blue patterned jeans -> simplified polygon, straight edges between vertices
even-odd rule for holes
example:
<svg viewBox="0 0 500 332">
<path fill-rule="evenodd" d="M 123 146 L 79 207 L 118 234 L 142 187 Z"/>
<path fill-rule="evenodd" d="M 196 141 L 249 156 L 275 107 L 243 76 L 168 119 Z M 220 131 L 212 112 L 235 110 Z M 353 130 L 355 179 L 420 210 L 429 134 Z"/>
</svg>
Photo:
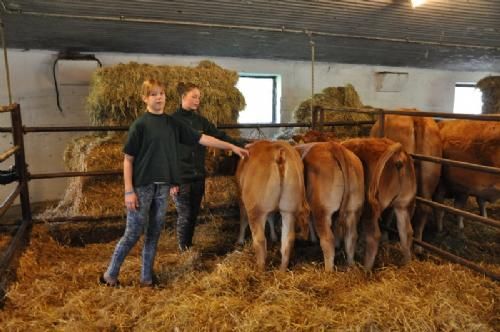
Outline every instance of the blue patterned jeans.
<svg viewBox="0 0 500 332">
<path fill-rule="evenodd" d="M 143 232 L 145 233 L 143 252 L 142 250 L 142 259 L 141 282 L 146 283 L 152 283 L 153 268 L 159 237 L 165 221 L 165 217 L 167 206 L 167 199 L 169 192 L 169 185 L 165 184 L 151 184 L 143 186 L 136 187 L 135 191 L 138 197 L 139 204 L 139 208 L 134 211 L 128 210 L 125 233 L 116 246 L 107 270 L 107 275 L 113 279 L 117 279 L 122 264 L 125 258 L 137 242 Z"/>
</svg>

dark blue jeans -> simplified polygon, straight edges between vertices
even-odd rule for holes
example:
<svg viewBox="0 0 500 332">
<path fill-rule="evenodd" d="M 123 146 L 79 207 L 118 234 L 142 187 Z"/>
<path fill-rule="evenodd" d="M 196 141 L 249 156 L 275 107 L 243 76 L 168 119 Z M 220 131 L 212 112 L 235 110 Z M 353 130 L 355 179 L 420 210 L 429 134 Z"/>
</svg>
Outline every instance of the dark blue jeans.
<svg viewBox="0 0 500 332">
<path fill-rule="evenodd" d="M 177 238 L 179 249 L 183 251 L 191 247 L 197 218 L 200 210 L 201 201 L 203 197 L 205 188 L 205 179 L 185 184 L 180 184 L 179 193 L 174 197 L 174 201 L 178 215 L 176 227 L 177 233 Z"/>
<path fill-rule="evenodd" d="M 135 191 L 138 197 L 139 203 L 139 208 L 134 211 L 128 210 L 126 228 L 124 234 L 116 246 L 107 270 L 107 274 L 113 279 L 117 279 L 122 264 L 125 258 L 137 242 L 144 231 L 145 236 L 142 257 L 141 282 L 146 283 L 152 282 L 153 267 L 157 246 L 161 231 L 164 225 L 167 206 L 167 200 L 169 192 L 169 185 L 163 184 L 151 184 L 144 186 L 136 187 Z"/>
</svg>

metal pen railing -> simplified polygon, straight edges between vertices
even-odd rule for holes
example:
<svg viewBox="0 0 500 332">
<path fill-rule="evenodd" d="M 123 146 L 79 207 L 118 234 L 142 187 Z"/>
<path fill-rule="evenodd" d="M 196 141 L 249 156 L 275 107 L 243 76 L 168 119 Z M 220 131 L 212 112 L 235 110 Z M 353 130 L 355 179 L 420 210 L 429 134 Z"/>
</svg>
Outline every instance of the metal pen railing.
<svg viewBox="0 0 500 332">
<path fill-rule="evenodd" d="M 19 104 L 0 107 L 0 112 L 12 112 L 12 128 L 1 127 L 0 132 L 12 132 L 14 139 L 14 147 L 10 149 L 0 156 L 0 162 L 3 155 L 16 155 L 16 168 L 19 174 L 19 185 L 0 207 L 0 216 L 10 206 L 17 196 L 21 195 L 21 206 L 23 219 L 17 232 L 0 262 L 0 273 L 5 270 L 7 261 L 9 261 L 15 251 L 16 243 L 20 243 L 24 233 L 32 222 L 31 211 L 29 203 L 28 180 L 84 176 L 105 176 L 122 174 L 122 170 L 112 170 L 85 172 L 66 172 L 30 174 L 27 169 L 25 160 L 23 135 L 28 133 L 43 132 L 127 131 L 128 126 L 102 126 L 22 127 Z M 303 127 L 322 130 L 328 126 L 372 125 L 375 121 L 343 121 L 325 122 L 325 111 L 333 110 L 316 107 L 313 111 L 311 123 L 235 124 L 222 124 L 217 127 L 224 129 L 272 128 L 289 127 Z M 366 113 L 374 114 L 381 124 L 385 123 L 385 114 L 463 119 L 491 121 L 500 121 L 500 117 L 488 115 L 469 115 L 432 112 L 402 111 L 393 111 L 381 109 L 363 109 L 339 108 L 334 111 Z M 496 174 L 500 173 L 498 168 L 416 154 L 411 155 L 417 160 L 441 163 L 447 165 L 466 168 Z M 498 227 L 499 221 L 477 215 L 418 197 L 417 201 L 421 204 L 427 204 L 470 219 L 481 222 L 494 227 Z M 87 220 L 93 221 L 120 218 L 121 215 L 95 217 L 81 216 L 63 217 L 66 221 L 80 222 Z M 62 222 L 63 218 L 59 217 L 43 220 L 46 222 Z M 385 127 L 381 125 L 378 135 L 383 136 Z M 423 243 L 422 247 L 427 248 L 432 245 Z M 455 262 L 461 262 L 459 257 Z"/>
<path fill-rule="evenodd" d="M 8 268 L 15 253 L 21 245 L 31 225 L 32 221 L 31 211 L 29 198 L 28 181 L 29 181 L 25 156 L 24 143 L 24 136 L 22 132 L 22 122 L 19 104 L 12 104 L 12 105 L 0 107 L 0 112 L 11 112 L 13 142 L 14 146 L 3 153 L 0 162 L 5 160 L 14 154 L 16 170 L 18 177 L 18 186 L 9 194 L 0 207 L 0 217 L 4 215 L 12 205 L 18 196 L 20 198 L 22 213 L 22 220 L 15 234 L 11 240 L 7 248 L 0 259 L 0 276 L 3 275 Z"/>
</svg>

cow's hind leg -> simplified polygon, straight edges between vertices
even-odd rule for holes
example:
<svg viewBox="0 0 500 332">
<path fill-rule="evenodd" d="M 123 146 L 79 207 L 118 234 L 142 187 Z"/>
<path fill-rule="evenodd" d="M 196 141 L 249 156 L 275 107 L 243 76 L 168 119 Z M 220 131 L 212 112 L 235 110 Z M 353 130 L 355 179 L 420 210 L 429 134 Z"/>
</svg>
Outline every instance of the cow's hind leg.
<svg viewBox="0 0 500 332">
<path fill-rule="evenodd" d="M 295 218 L 294 213 L 286 212 L 281 211 L 282 221 L 281 246 L 281 254 L 282 258 L 280 268 L 281 271 L 286 271 L 288 267 L 290 258 L 294 243 L 295 237 Z"/>
<path fill-rule="evenodd" d="M 317 233 L 315 229 L 314 222 L 312 214 L 311 215 L 309 221 L 309 232 L 310 236 L 309 237 L 311 242 L 316 243 L 318 242 Z"/>
<path fill-rule="evenodd" d="M 321 211 L 313 211 L 313 217 L 318 236 L 320 240 L 320 244 L 323 252 L 324 260 L 325 270 L 330 272 L 333 271 L 335 251 L 334 240 L 334 235 L 331 228 L 331 218 L 329 214 L 325 211 L 321 209 Z"/>
<path fill-rule="evenodd" d="M 270 236 L 271 240 L 273 243 L 277 242 L 278 238 L 277 233 L 276 235 L 275 221 L 278 216 L 276 213 L 270 213 L 267 218 L 267 222 L 269 226 Z"/>
<path fill-rule="evenodd" d="M 395 216 L 394 210 L 392 209 L 386 209 L 382 215 L 381 218 L 381 222 L 385 227 L 386 228 L 391 228 L 394 222 Z M 388 241 L 389 239 L 389 234 L 387 230 L 383 229 L 382 228 L 382 233 L 381 240 L 384 241 Z"/>
<path fill-rule="evenodd" d="M 240 203 L 239 208 L 240 206 L 240 226 L 239 235 L 237 240 L 237 244 L 239 245 L 243 245 L 244 244 L 245 232 L 248 226 L 248 218 L 245 207 L 244 207 L 243 203 Z"/>
<path fill-rule="evenodd" d="M 418 204 L 416 208 L 414 219 L 415 231 L 415 236 L 418 240 L 422 240 L 424 230 L 427 223 L 428 218 L 432 213 L 432 208 L 428 206 L 426 206 L 422 204 Z M 442 229 L 442 225 L 437 227 L 441 227 Z M 398 225 L 399 227 L 399 223 L 398 221 Z"/>
<path fill-rule="evenodd" d="M 365 227 L 366 249 L 364 261 L 364 266 L 366 270 L 371 270 L 373 267 L 376 255 L 378 251 L 378 247 L 381 235 L 379 224 L 380 212 L 376 212 L 372 211 L 369 219 L 365 220 Z"/>
<path fill-rule="evenodd" d="M 358 235 L 357 232 L 357 226 L 360 214 L 360 211 L 348 211 L 345 222 L 346 226 L 346 230 L 344 242 L 345 249 L 347 256 L 347 262 L 349 266 L 354 265 L 355 248 Z"/>
<path fill-rule="evenodd" d="M 397 226 L 400 239 L 401 249 L 403 256 L 403 264 L 408 263 L 411 259 L 411 249 L 413 238 L 413 230 L 411 225 L 411 221 L 410 214 L 407 207 L 395 207 L 394 209 L 397 219 Z"/>
<path fill-rule="evenodd" d="M 445 211 L 442 209 L 436 209 L 438 208 L 434 209 L 434 214 L 437 226 L 438 232 L 442 232 L 443 230 L 443 223 Z M 443 204 L 446 192 L 446 189 L 443 183 L 439 183 L 439 184 L 433 197 L 436 202 Z"/>
<path fill-rule="evenodd" d="M 479 207 L 480 211 L 480 213 L 482 216 L 487 218 L 486 200 L 485 200 L 481 198 L 476 196 L 476 201 Z"/>
<path fill-rule="evenodd" d="M 267 250 L 267 246 L 265 234 L 266 213 L 259 212 L 257 213 L 249 213 L 249 223 L 252 235 L 253 245 L 256 255 L 257 266 L 258 270 L 262 271 L 265 269 L 265 265 Z"/>
<path fill-rule="evenodd" d="M 454 205 L 456 208 L 461 209 L 463 210 L 466 204 L 468 197 L 468 196 L 469 195 L 460 193 L 456 195 Z M 464 228 L 464 217 L 462 216 L 458 216 L 457 214 L 457 218 L 459 230 Z"/>
</svg>

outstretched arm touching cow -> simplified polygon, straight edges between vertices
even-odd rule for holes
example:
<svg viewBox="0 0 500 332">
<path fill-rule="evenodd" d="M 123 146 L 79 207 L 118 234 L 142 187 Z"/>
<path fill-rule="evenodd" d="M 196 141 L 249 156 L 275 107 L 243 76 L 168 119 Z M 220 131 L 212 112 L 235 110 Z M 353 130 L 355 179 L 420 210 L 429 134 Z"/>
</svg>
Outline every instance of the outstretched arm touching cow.
<svg viewBox="0 0 500 332">
<path fill-rule="evenodd" d="M 248 150 L 239 147 L 233 144 L 223 141 L 211 136 L 203 134 L 200 139 L 199 143 L 204 146 L 217 148 L 227 150 L 231 150 L 243 159 L 250 156 L 249 155 Z"/>
</svg>

